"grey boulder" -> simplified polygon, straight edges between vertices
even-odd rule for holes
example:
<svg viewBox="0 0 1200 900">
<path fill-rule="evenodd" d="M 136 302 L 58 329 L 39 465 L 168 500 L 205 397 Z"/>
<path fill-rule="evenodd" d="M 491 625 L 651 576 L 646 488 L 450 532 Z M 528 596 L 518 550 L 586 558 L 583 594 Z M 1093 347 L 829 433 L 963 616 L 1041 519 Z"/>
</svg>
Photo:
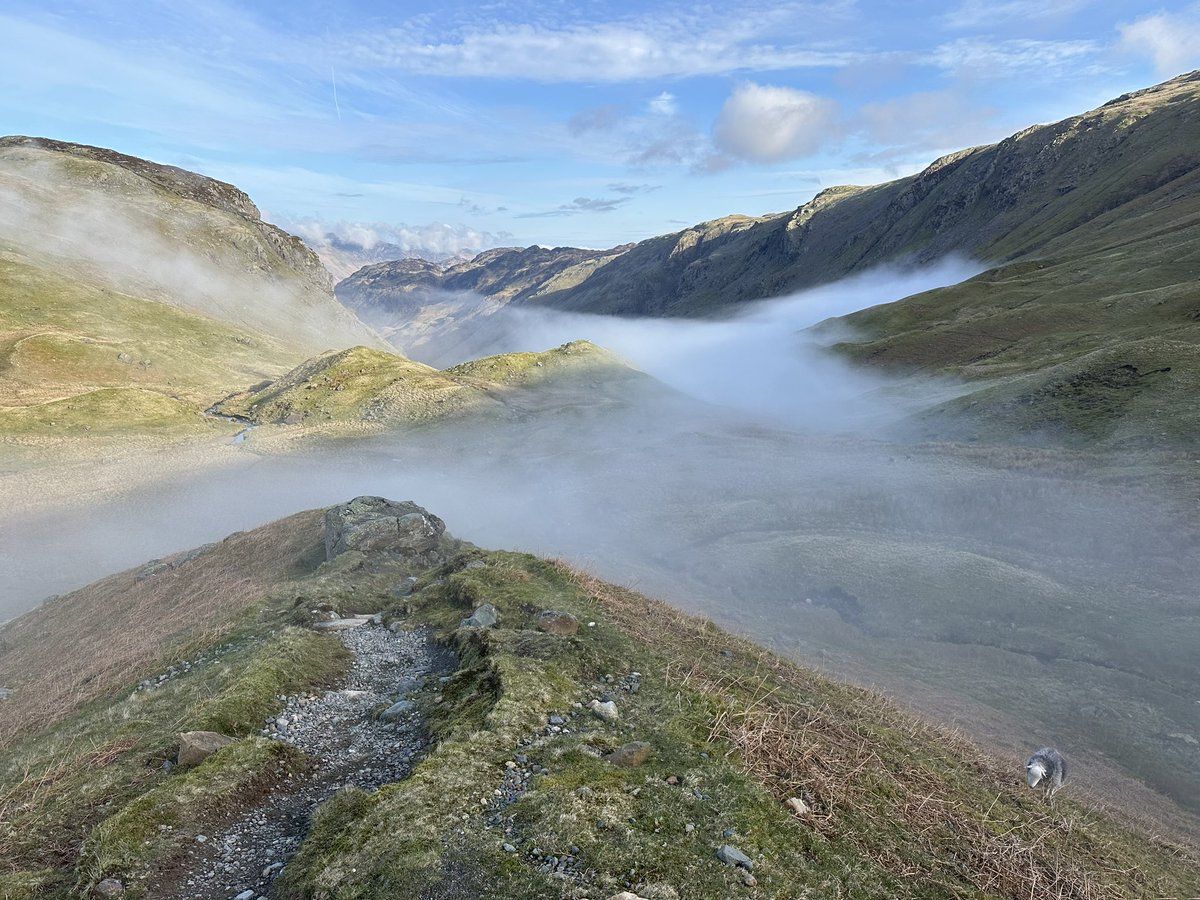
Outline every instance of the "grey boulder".
<svg viewBox="0 0 1200 900">
<path fill-rule="evenodd" d="M 468 627 L 491 628 L 495 627 L 499 624 L 500 618 L 499 611 L 492 604 L 483 604 L 474 610 L 471 616 L 461 621 L 460 627 Z"/>
<path fill-rule="evenodd" d="M 446 527 L 442 520 L 411 501 L 398 502 L 379 497 L 363 496 L 327 510 L 325 518 L 325 540 L 327 561 L 349 550 L 368 552 L 384 552 L 407 557 L 423 557 L 438 549 Z"/>
</svg>

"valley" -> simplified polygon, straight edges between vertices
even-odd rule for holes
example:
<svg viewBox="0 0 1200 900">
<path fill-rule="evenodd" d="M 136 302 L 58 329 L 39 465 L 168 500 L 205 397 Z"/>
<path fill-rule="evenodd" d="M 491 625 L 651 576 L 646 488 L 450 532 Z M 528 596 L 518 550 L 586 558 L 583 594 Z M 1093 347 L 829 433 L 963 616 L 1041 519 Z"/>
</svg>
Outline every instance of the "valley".
<svg viewBox="0 0 1200 900">
<path fill-rule="evenodd" d="M 724 218 L 610 250 L 503 248 L 443 264 L 409 259 L 370 264 L 335 286 L 315 254 L 273 224 L 233 185 L 97 147 L 22 137 L 0 138 L 0 808 L 34 830 L 0 829 L 16 898 L 88 896 L 113 871 L 140 897 L 181 881 L 180 859 L 209 859 L 173 833 L 176 789 L 211 823 L 306 774 L 314 761 L 277 740 L 277 703 L 318 702 L 353 666 L 319 625 L 341 617 L 435 639 L 459 660 L 420 695 L 421 760 L 366 790 L 326 791 L 289 826 L 288 865 L 261 878 L 278 897 L 368 896 L 381 885 L 526 890 L 538 897 L 659 884 L 656 860 L 677 859 L 660 821 L 682 828 L 659 791 L 688 784 L 707 840 L 742 829 L 764 854 L 763 895 L 785 897 L 793 878 L 866 896 L 904 896 L 912 872 L 953 896 L 1035 896 L 1039 878 L 1080 899 L 1188 889 L 1200 832 L 1200 608 L 1200 479 L 1197 341 L 1200 75 L 1192 72 L 1072 118 L 939 159 L 920 174 L 875 186 L 830 188 L 790 213 Z M 367 522 L 363 548 L 344 551 L 336 521 L 383 498 L 416 503 L 433 538 L 377 554 L 410 518 Z M 1073 764 L 1067 806 L 1041 808 L 1014 780 L 1030 747 L 1059 746 Z M 675 881 L 699 897 L 756 887 L 758 877 L 702 850 L 676 864 Z M 238 739 L 211 767 L 172 775 L 180 722 Z M 655 777 L 646 783 L 606 767 L 635 734 L 653 734 Z M 644 870 L 635 878 L 598 822 L 585 788 L 622 815 L 621 845 Z M 578 712 L 623 684 L 631 725 Z M 539 838 L 597 859 L 591 875 L 571 865 L 546 867 Z M 523 747 L 537 748 L 537 763 L 515 762 L 482 804 L 474 792 Z M 540 624 L 570 608 L 586 630 L 560 636 Z M 851 773 L 825 771 L 813 747 L 834 753 Z M 804 795 L 803 832 L 779 804 Z M 396 817 L 413 808 L 421 826 L 396 838 Z M 470 622 L 486 602 L 508 624 Z M 228 888 L 197 861 L 187 877 Z M 746 722 L 775 735 L 770 757 Z M 379 721 L 364 705 L 337 721 Z M 705 790 L 721 795 L 732 812 L 712 812 Z M 794 740 L 772 722 L 808 722 Z"/>
</svg>

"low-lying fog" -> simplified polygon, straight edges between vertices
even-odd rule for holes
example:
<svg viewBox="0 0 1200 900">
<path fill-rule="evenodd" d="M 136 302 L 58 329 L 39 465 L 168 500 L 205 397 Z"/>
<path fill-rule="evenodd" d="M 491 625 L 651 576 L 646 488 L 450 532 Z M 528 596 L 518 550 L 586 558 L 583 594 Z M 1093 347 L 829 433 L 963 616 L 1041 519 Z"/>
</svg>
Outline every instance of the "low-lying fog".
<svg viewBox="0 0 1200 900">
<path fill-rule="evenodd" d="M 538 348 L 581 336 L 610 347 L 675 388 L 596 406 L 584 384 L 555 395 L 558 410 L 506 422 L 426 428 L 361 442 L 352 450 L 281 457 L 255 455 L 253 434 L 237 464 L 144 484 L 100 507 L 51 511 L 32 519 L 0 521 L 0 556 L 6 588 L 0 618 L 27 608 L 43 595 L 297 511 L 369 493 L 416 501 L 443 517 L 453 533 L 483 545 L 561 556 L 702 614 L 811 664 L 874 683 L 1017 752 L 1052 743 L 1080 761 L 1104 755 L 1194 812 L 1200 812 L 1198 627 L 1194 589 L 1199 554 L 1195 516 L 1182 499 L 1100 477 L 1078 458 L 1000 449 L 907 446 L 883 439 L 878 427 L 923 398 L 916 383 L 897 386 L 830 361 L 795 331 L 822 318 L 969 275 L 961 264 L 923 273 L 866 279 L 758 307 L 729 322 L 621 321 L 522 313 L 510 317 L 493 349 Z M 925 385 L 924 402 L 942 398 L 953 386 Z M 1079 782 L 1089 781 L 1087 763 L 1075 768 Z"/>
</svg>

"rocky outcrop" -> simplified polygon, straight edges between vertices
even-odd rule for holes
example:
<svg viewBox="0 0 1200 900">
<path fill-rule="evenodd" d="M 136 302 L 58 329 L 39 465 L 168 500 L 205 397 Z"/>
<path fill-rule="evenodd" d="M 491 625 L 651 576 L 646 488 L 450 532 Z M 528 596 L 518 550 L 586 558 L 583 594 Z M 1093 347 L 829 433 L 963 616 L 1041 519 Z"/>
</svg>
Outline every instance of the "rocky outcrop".
<svg viewBox="0 0 1200 900">
<path fill-rule="evenodd" d="M 379 497 L 363 496 L 327 510 L 325 518 L 325 537 L 326 559 L 331 560 L 345 551 L 378 552 L 429 562 L 438 555 L 445 532 L 445 524 L 441 519 L 411 501 L 398 502 Z"/>
</svg>

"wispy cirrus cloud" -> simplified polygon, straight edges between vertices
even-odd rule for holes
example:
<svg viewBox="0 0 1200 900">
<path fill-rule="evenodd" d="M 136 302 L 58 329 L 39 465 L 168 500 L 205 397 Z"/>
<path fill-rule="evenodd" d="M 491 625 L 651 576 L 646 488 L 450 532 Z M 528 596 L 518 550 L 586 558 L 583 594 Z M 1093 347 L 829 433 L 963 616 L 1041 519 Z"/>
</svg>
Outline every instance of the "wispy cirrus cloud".
<svg viewBox="0 0 1200 900">
<path fill-rule="evenodd" d="M 572 24 L 566 23 L 499 22 L 486 27 L 470 25 L 445 35 L 424 24 L 362 33 L 337 39 L 336 52 L 355 65 L 392 68 L 420 75 L 503 79 L 549 82 L 614 82 L 727 74 L 742 71 L 770 71 L 842 65 L 865 55 L 857 49 L 810 45 L 795 36 L 780 42 L 771 29 L 779 14 L 748 15 L 738 8 L 722 14 L 710 9 L 707 18 L 665 15 L 645 16 L 631 20 Z"/>
<path fill-rule="evenodd" d="M 629 195 L 650 193 L 661 189 L 662 185 L 654 184 L 611 183 L 607 185 L 608 190 L 620 194 Z"/>
<path fill-rule="evenodd" d="M 1036 21 L 1055 20 L 1063 19 L 1093 4 L 1094 0 L 1057 0 L 1050 2 L 1043 0 L 1008 0 L 1004 2 L 993 2 L 989 0 L 965 0 L 939 18 L 943 26 L 956 30 L 968 30 Z"/>
<path fill-rule="evenodd" d="M 1076 68 L 1097 54 L 1102 48 L 1098 42 L 1090 40 L 1045 40 L 1023 39 L 996 40 L 980 38 L 964 38 L 940 45 L 928 56 L 928 61 L 938 67 L 958 75 L 976 74 L 993 77 L 1022 72 L 1035 72 L 1042 76 L 1068 68 Z"/>
<path fill-rule="evenodd" d="M 708 139 L 679 108 L 673 96 L 664 92 L 648 99 L 633 112 L 617 104 L 606 104 L 581 110 L 571 117 L 566 124 L 566 131 L 579 153 L 621 159 L 633 169 L 651 170 L 663 167 L 693 167 L 710 151 Z"/>
</svg>

